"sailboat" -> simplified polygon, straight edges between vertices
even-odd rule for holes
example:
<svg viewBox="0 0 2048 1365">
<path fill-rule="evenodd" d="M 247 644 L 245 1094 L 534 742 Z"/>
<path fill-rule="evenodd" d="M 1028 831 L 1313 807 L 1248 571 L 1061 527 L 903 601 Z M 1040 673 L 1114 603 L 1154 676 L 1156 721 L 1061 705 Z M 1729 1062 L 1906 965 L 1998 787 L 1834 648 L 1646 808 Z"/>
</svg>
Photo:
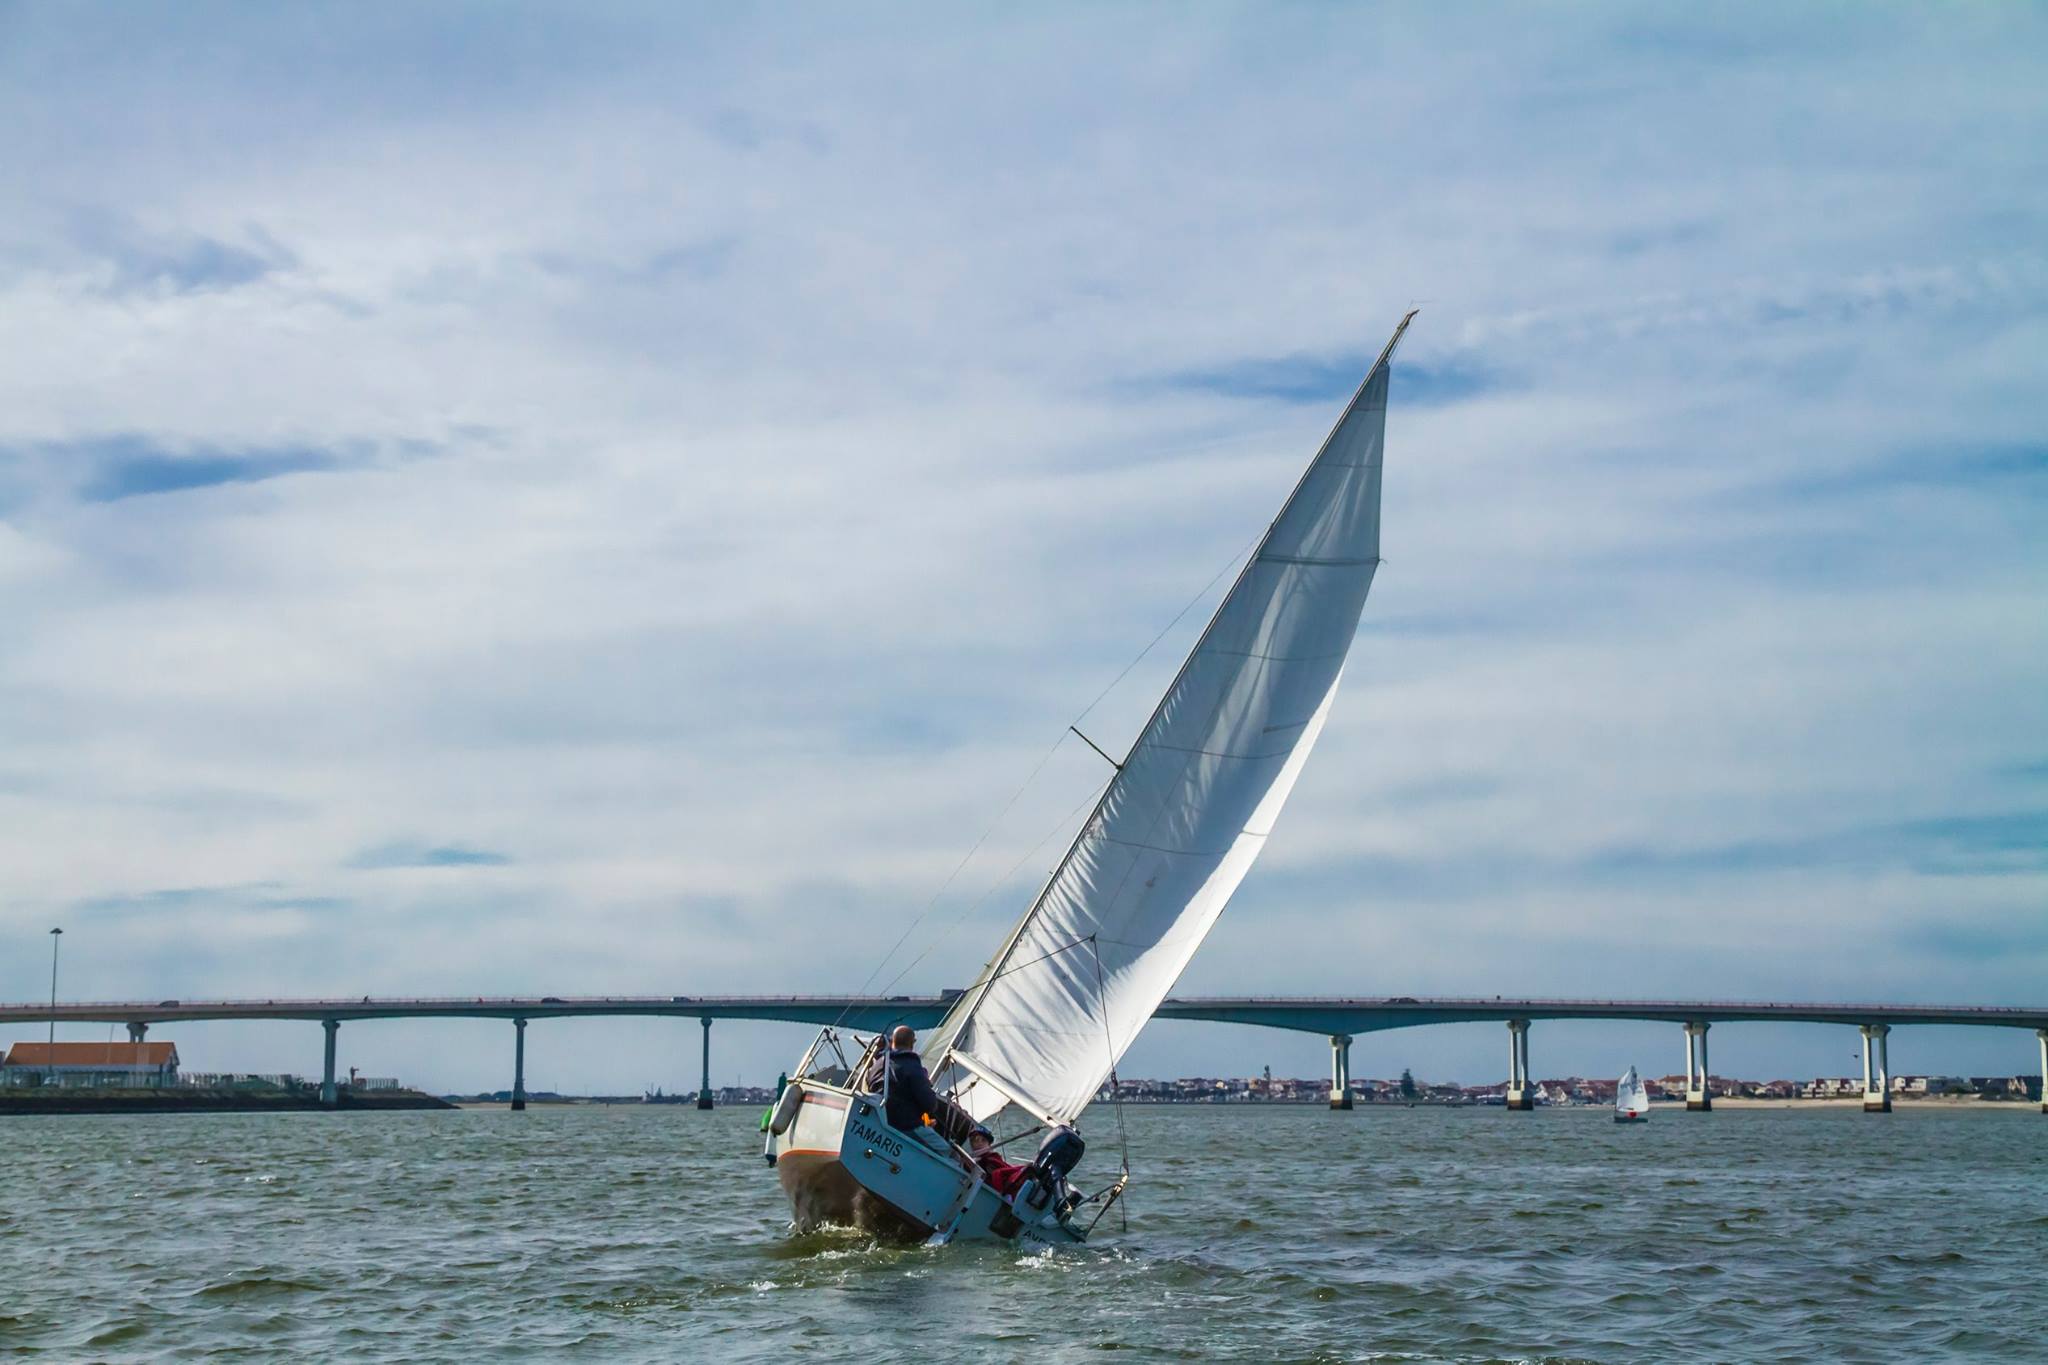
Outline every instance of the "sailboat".
<svg viewBox="0 0 2048 1365">
<path fill-rule="evenodd" d="M 1114 1177 L 1090 1194 L 1077 1185 L 1082 1113 L 1114 1077 L 1116 1063 L 1172 987 L 1263 847 L 1325 721 L 1379 561 L 1382 464 L 1390 361 L 1415 312 L 1402 320 L 1272 522 L 1054 870 L 979 975 L 926 1040 L 920 1054 L 936 1088 L 960 1113 L 909 1131 L 888 1124 L 880 1087 L 887 1042 L 828 1027 L 810 1044 L 771 1113 L 764 1155 L 776 1171 L 799 1230 L 833 1223 L 927 1241 L 991 1240 L 1039 1246 L 1080 1243 L 1122 1195 L 1131 1177 L 1127 1150 Z M 943 1128 L 959 1133 L 961 1116 L 986 1125 L 1010 1109 L 1031 1125 L 1007 1140 L 1045 1134 L 1014 1193 L 1000 1195 Z"/>
<path fill-rule="evenodd" d="M 1637 1068 L 1631 1065 L 1617 1081 L 1615 1123 L 1643 1122 L 1647 1120 L 1650 1108 L 1650 1097 L 1646 1086 L 1638 1074 Z"/>
</svg>

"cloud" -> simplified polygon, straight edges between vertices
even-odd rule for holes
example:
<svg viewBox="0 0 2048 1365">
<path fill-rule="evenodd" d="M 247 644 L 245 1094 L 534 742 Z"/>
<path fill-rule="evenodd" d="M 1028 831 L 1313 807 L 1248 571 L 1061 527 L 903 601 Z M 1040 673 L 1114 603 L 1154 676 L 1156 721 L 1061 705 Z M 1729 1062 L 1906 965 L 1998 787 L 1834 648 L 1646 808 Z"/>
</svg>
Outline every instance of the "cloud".
<svg viewBox="0 0 2048 1365">
<path fill-rule="evenodd" d="M 577 281 L 586 286 L 633 289 L 664 286 L 676 280 L 705 280 L 727 271 L 740 244 L 728 237 L 659 247 L 623 261 L 582 258 L 562 252 L 544 251 L 536 253 L 532 262 L 547 275 Z"/>
<path fill-rule="evenodd" d="M 116 297 L 144 294 L 186 294 L 232 290 L 256 283 L 297 263 L 292 253 L 256 226 L 243 229 L 243 245 L 192 231 L 150 231 L 120 212 L 98 209 L 75 211 L 71 216 L 71 242 L 77 249 L 100 262 L 106 271 L 106 291 Z"/>
<path fill-rule="evenodd" d="M 0 746 L 1 940 L 69 918 L 79 989 L 103 995 L 852 989 L 926 906 L 899 990 L 963 984 L 1045 874 L 1104 770 L 1064 729 L 1163 627 L 1160 641 L 1081 722 L 1111 752 L 1127 742 L 1395 318 L 1421 300 L 1392 387 L 1383 564 L 1331 723 L 1266 854 L 1188 974 L 1187 989 L 1794 995 L 2014 1001 L 2038 994 L 2038 963 L 1993 952 L 2047 890 L 2025 737 L 2048 733 L 2039 446 L 2048 295 L 2039 16 L 1498 14 L 1390 10 L 1219 11 L 1165 26 L 1149 11 L 814 15 L 528 13 L 499 26 L 450 10 L 357 16 L 184 7 L 146 16 L 23 10 L 0 49 L 0 118 L 28 130 L 0 175 Z M 452 1085 L 502 1077 L 509 1038 L 396 1025 L 343 1031 L 371 1068 Z M 1318 1040 L 1183 1029 L 1145 1038 L 1139 1070 L 1320 1069 Z M 642 1051 L 561 1046 L 565 1084 L 691 1083 L 689 1050 L 655 1030 Z M 1420 1074 L 1495 1074 L 1499 1038 L 1443 1030 L 1401 1043 Z M 315 1031 L 240 1034 L 219 1066 L 317 1062 Z M 759 1078 L 787 1064 L 788 1035 L 721 1026 L 715 1055 Z M 38 954 L 0 951 L 0 997 L 34 997 Z M 1593 1032 L 1568 1035 L 1587 1069 L 1621 1070 Z M 1822 1061 L 1786 1032 L 1757 1055 Z"/>
<path fill-rule="evenodd" d="M 1915 925 L 1908 933 L 1906 946 L 1911 950 L 1970 963 L 1988 964 L 2016 960 L 2038 964 L 2048 960 L 2048 929 L 2036 917 L 2024 921 L 2005 924 L 1989 923 Z"/>
</svg>

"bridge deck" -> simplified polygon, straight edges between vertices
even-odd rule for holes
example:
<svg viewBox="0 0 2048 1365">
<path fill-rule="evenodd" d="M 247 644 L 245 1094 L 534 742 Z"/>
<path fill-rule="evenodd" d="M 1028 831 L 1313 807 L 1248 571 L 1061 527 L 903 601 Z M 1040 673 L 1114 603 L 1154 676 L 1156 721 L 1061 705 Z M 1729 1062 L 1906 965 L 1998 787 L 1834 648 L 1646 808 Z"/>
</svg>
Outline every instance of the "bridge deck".
<svg viewBox="0 0 2048 1365">
<path fill-rule="evenodd" d="M 954 994 L 914 996 L 782 995 L 371 997 L 312 999 L 161 1000 L 0 1004 L 0 1024 L 58 1022 L 160 1023 L 193 1020 L 358 1020 L 412 1018 L 525 1019 L 620 1016 L 766 1020 L 872 1028 L 903 1022 L 922 1027 L 938 1022 Z M 1320 1033 L 1355 1033 L 1429 1024 L 1505 1020 L 1604 1019 L 1676 1022 L 1791 1021 L 1848 1024 L 1942 1024 L 2048 1029 L 2048 1007 L 1728 1001 L 1628 1001 L 1487 997 L 1178 997 L 1165 1000 L 1155 1017 L 1245 1024 Z"/>
</svg>

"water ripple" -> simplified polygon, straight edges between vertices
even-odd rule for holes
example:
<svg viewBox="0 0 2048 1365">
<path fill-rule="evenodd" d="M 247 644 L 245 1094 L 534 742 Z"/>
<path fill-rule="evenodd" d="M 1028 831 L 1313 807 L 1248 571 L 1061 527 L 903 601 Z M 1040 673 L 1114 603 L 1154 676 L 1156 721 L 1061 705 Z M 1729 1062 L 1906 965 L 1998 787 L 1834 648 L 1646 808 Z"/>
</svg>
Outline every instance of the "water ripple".
<svg viewBox="0 0 2048 1365">
<path fill-rule="evenodd" d="M 344 1358 L 365 1361 L 520 1359 L 784 1361 L 789 1355 L 1043 1360 L 1538 1361 L 2028 1356 L 2048 1307 L 2039 1267 L 2048 1261 L 2048 1120 L 2014 1112 L 1908 1113 L 1882 1118 L 1837 1110 L 1661 1114 L 1645 1128 L 1617 1130 L 1598 1112 L 1248 1110 L 1201 1106 L 1130 1112 L 1136 1174 L 1129 1230 L 1072 1253 L 879 1246 L 846 1232 L 791 1236 L 774 1180 L 760 1165 L 753 1113 L 631 1108 L 366 1115 L 193 1115 L 153 1121 L 79 1115 L 10 1124 L 9 1195 L 0 1211 L 0 1355 L 123 1360 Z"/>
</svg>

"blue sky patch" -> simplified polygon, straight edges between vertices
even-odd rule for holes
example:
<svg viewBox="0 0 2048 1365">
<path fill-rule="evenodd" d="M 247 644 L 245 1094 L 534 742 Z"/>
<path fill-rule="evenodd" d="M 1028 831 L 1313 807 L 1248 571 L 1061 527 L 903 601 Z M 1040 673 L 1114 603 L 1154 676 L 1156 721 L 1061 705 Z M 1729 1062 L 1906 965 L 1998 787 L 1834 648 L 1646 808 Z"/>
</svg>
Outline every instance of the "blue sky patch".
<svg viewBox="0 0 2048 1365">
<path fill-rule="evenodd" d="M 1215 367 L 1178 371 L 1138 382 L 1137 387 L 1211 394 L 1227 398 L 1310 404 L 1341 404 L 1352 396 L 1377 357 L 1377 350 L 1326 357 L 1297 356 L 1240 360 Z M 1497 378 L 1476 366 L 1455 362 L 1431 366 L 1401 360 L 1392 367 L 1390 402 L 1426 405 L 1453 404 L 1500 386 Z"/>
<path fill-rule="evenodd" d="M 1688 849 L 1617 847 L 1587 858 L 1583 865 L 1587 872 L 1625 877 L 1674 875 L 1737 874 L 1828 867 L 1905 867 L 1926 876 L 1960 876 L 2048 871 L 2048 811 L 2026 810 L 1987 815 L 1946 817 L 1872 826 L 1800 838 L 1746 840 Z"/>
<path fill-rule="evenodd" d="M 176 914 L 213 908 L 271 910 L 338 911 L 348 909 L 352 903 L 344 898 L 325 895 L 293 895 L 277 882 L 254 882 L 234 885 L 160 888 L 141 892 L 105 895 L 76 901 L 72 907 L 85 916 L 121 918 L 154 914 Z"/>
<path fill-rule="evenodd" d="M 422 846 L 418 844 L 394 843 L 367 850 L 350 860 L 349 866 L 361 870 L 382 870 L 402 868 L 434 868 L 504 866 L 512 863 L 513 859 L 505 853 L 459 845 Z"/>
<path fill-rule="evenodd" d="M 1847 467 L 1753 486 L 1731 496 L 1740 503 L 1768 506 L 1789 503 L 1824 503 L 1905 488 L 1958 488 L 1995 496 L 2048 496 L 2048 446 L 2005 446 L 1968 449 L 1933 449 L 1900 453 Z"/>
<path fill-rule="evenodd" d="M 112 502 L 130 498 L 268 480 L 290 474 L 334 469 L 342 462 L 332 451 L 294 447 L 230 451 L 211 449 L 177 452 L 158 447 L 137 436 L 123 436 L 73 443 L 66 452 L 79 457 L 89 470 L 78 493 L 87 502 Z"/>
</svg>

